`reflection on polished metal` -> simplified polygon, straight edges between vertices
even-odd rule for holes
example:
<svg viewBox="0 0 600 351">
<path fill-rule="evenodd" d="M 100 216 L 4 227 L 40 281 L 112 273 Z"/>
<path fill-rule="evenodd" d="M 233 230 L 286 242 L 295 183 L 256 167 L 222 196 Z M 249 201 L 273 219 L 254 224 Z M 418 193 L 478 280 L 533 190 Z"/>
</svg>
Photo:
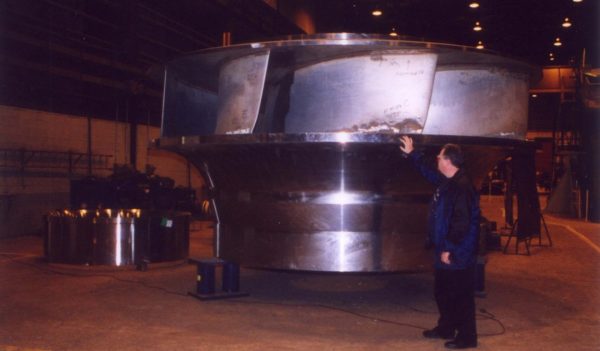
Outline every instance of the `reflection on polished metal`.
<svg viewBox="0 0 600 351">
<path fill-rule="evenodd" d="M 444 143 L 453 142 L 463 145 L 474 182 L 479 183 L 492 166 L 510 151 L 523 147 L 526 128 L 529 80 L 537 78 L 531 67 L 521 62 L 473 49 L 442 44 L 393 40 L 361 35 L 336 34 L 248 44 L 205 50 L 175 60 L 166 66 L 162 134 L 157 146 L 183 154 L 203 172 L 214 198 L 212 204 L 218 216 L 215 237 L 217 257 L 250 266 L 287 269 L 342 272 L 419 270 L 428 265 L 429 255 L 424 249 L 427 205 L 432 190 L 398 149 L 399 135 L 410 133 L 427 155 L 434 157 Z"/>
<path fill-rule="evenodd" d="M 50 212 L 47 217 L 47 229 L 45 235 L 45 256 L 50 263 L 87 264 L 120 266 L 140 263 L 144 261 L 155 263 L 183 259 L 187 257 L 189 245 L 189 213 L 181 212 L 163 212 L 134 209 L 125 210 L 105 209 L 96 211 L 80 210 L 73 211 L 67 210 Z"/>
</svg>

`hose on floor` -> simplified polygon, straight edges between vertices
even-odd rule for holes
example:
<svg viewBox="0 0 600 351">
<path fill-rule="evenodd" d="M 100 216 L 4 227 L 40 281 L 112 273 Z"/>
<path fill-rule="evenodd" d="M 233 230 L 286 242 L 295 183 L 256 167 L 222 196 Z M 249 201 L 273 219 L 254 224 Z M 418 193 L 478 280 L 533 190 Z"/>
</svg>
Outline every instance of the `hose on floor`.
<svg viewBox="0 0 600 351">
<path fill-rule="evenodd" d="M 175 291 L 151 284 L 138 280 L 127 279 L 118 277 L 113 274 L 89 272 L 76 273 L 70 272 L 65 272 L 35 263 L 24 262 L 20 259 L 35 257 L 31 255 L 19 255 L 15 253 L 0 253 L 1 256 L 7 257 L 9 261 L 35 269 L 45 273 L 55 274 L 59 275 L 79 278 L 96 277 L 106 277 L 121 282 L 133 284 L 137 284 L 145 288 L 157 290 L 167 294 L 179 296 L 188 297 L 188 294 Z M 423 330 L 429 329 L 422 326 L 375 317 L 344 308 L 322 304 L 300 303 L 286 303 L 252 300 L 236 300 L 231 299 L 219 301 L 230 303 L 257 305 L 270 305 L 288 307 L 313 308 L 325 309 L 343 313 L 375 322 L 383 323 Z M 492 313 L 482 308 L 476 315 L 476 320 L 489 320 L 495 322 L 500 328 L 500 332 L 478 334 L 478 337 L 486 337 L 497 336 L 505 334 L 506 329 L 502 322 Z M 413 307 L 407 307 L 417 312 L 431 314 L 437 314 L 437 312 L 424 311 Z"/>
</svg>

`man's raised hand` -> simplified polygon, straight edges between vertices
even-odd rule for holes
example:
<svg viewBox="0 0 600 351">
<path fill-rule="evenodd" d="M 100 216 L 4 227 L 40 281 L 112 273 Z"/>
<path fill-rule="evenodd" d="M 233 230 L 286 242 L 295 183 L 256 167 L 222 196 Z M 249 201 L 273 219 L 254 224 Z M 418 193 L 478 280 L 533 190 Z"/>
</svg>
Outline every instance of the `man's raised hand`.
<svg viewBox="0 0 600 351">
<path fill-rule="evenodd" d="M 407 136 L 402 136 L 400 139 L 401 143 L 399 147 L 401 151 L 402 151 L 407 154 L 410 154 L 414 149 L 413 144 L 413 140 L 411 137 Z"/>
</svg>

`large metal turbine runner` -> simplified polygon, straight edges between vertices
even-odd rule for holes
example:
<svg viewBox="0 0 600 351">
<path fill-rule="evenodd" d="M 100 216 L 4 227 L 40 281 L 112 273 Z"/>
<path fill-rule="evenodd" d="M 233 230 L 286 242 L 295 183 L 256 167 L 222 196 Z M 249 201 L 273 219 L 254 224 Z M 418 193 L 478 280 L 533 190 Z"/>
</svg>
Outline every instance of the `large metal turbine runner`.
<svg viewBox="0 0 600 351">
<path fill-rule="evenodd" d="M 478 186 L 490 169 L 510 151 L 523 147 L 527 124 L 528 90 L 533 70 L 525 63 L 463 47 L 434 43 L 390 40 L 364 35 L 335 34 L 247 44 L 204 50 L 169 62 L 165 70 L 162 136 L 157 142 L 160 147 L 182 154 L 201 170 L 214 195 L 213 204 L 217 222 L 215 233 L 215 255 L 247 266 L 284 269 L 344 272 L 408 271 L 419 270 L 429 265 L 430 257 L 424 247 L 427 206 L 432 190 L 398 149 L 398 136 L 410 133 L 427 154 L 435 155 L 443 144 L 453 142 L 463 146 L 470 174 Z"/>
</svg>

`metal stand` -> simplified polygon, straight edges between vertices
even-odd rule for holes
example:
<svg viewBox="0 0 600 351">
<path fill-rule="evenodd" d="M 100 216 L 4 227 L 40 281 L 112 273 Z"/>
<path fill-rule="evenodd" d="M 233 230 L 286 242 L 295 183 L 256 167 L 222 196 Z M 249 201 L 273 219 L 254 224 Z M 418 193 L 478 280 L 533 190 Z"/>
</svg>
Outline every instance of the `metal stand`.
<svg viewBox="0 0 600 351">
<path fill-rule="evenodd" d="M 552 247 L 553 245 L 553 243 L 548 229 L 544 218 L 543 214 L 540 213 L 540 216 L 541 222 L 543 225 L 546 235 L 548 239 L 548 243 L 547 245 L 543 245 L 542 242 L 542 236 L 541 229 L 538 237 L 538 246 L 543 247 L 541 246 Z"/>
<path fill-rule="evenodd" d="M 514 236 L 516 236 L 515 247 L 515 254 L 519 255 L 519 245 L 521 242 L 525 242 L 526 255 L 530 256 L 530 251 L 531 241 L 533 237 L 538 236 L 538 246 L 543 246 L 552 247 L 553 243 L 548 229 L 543 215 L 542 213 L 539 213 L 540 220 L 543 225 L 546 235 L 548 239 L 548 245 L 542 245 L 542 232 L 540 229 L 540 233 L 523 237 L 519 237 L 518 233 L 516 234 L 515 232 L 517 228 L 519 219 L 516 219 L 510 233 L 510 234 L 506 243 L 503 250 L 503 253 L 506 254 L 512 238 Z"/>
<path fill-rule="evenodd" d="M 197 275 L 196 292 L 188 292 L 188 294 L 201 300 L 210 300 L 231 298 L 248 296 L 248 293 L 239 291 L 240 286 L 239 281 L 240 270 L 239 265 L 234 263 L 225 261 L 218 258 L 198 259 L 189 258 L 188 262 L 197 265 Z M 215 288 L 216 266 L 222 266 L 222 288 L 218 293 Z"/>
<path fill-rule="evenodd" d="M 508 248 L 513 237 L 517 237 L 515 239 L 515 254 L 519 255 L 519 244 L 523 242 L 525 243 L 526 253 L 527 256 L 531 255 L 530 254 L 530 248 L 529 250 L 531 240 L 531 236 L 521 237 L 520 237 L 515 233 L 518 223 L 518 219 L 516 219 L 512 227 L 506 243 L 503 250 L 503 253 L 506 254 L 508 253 Z"/>
</svg>

